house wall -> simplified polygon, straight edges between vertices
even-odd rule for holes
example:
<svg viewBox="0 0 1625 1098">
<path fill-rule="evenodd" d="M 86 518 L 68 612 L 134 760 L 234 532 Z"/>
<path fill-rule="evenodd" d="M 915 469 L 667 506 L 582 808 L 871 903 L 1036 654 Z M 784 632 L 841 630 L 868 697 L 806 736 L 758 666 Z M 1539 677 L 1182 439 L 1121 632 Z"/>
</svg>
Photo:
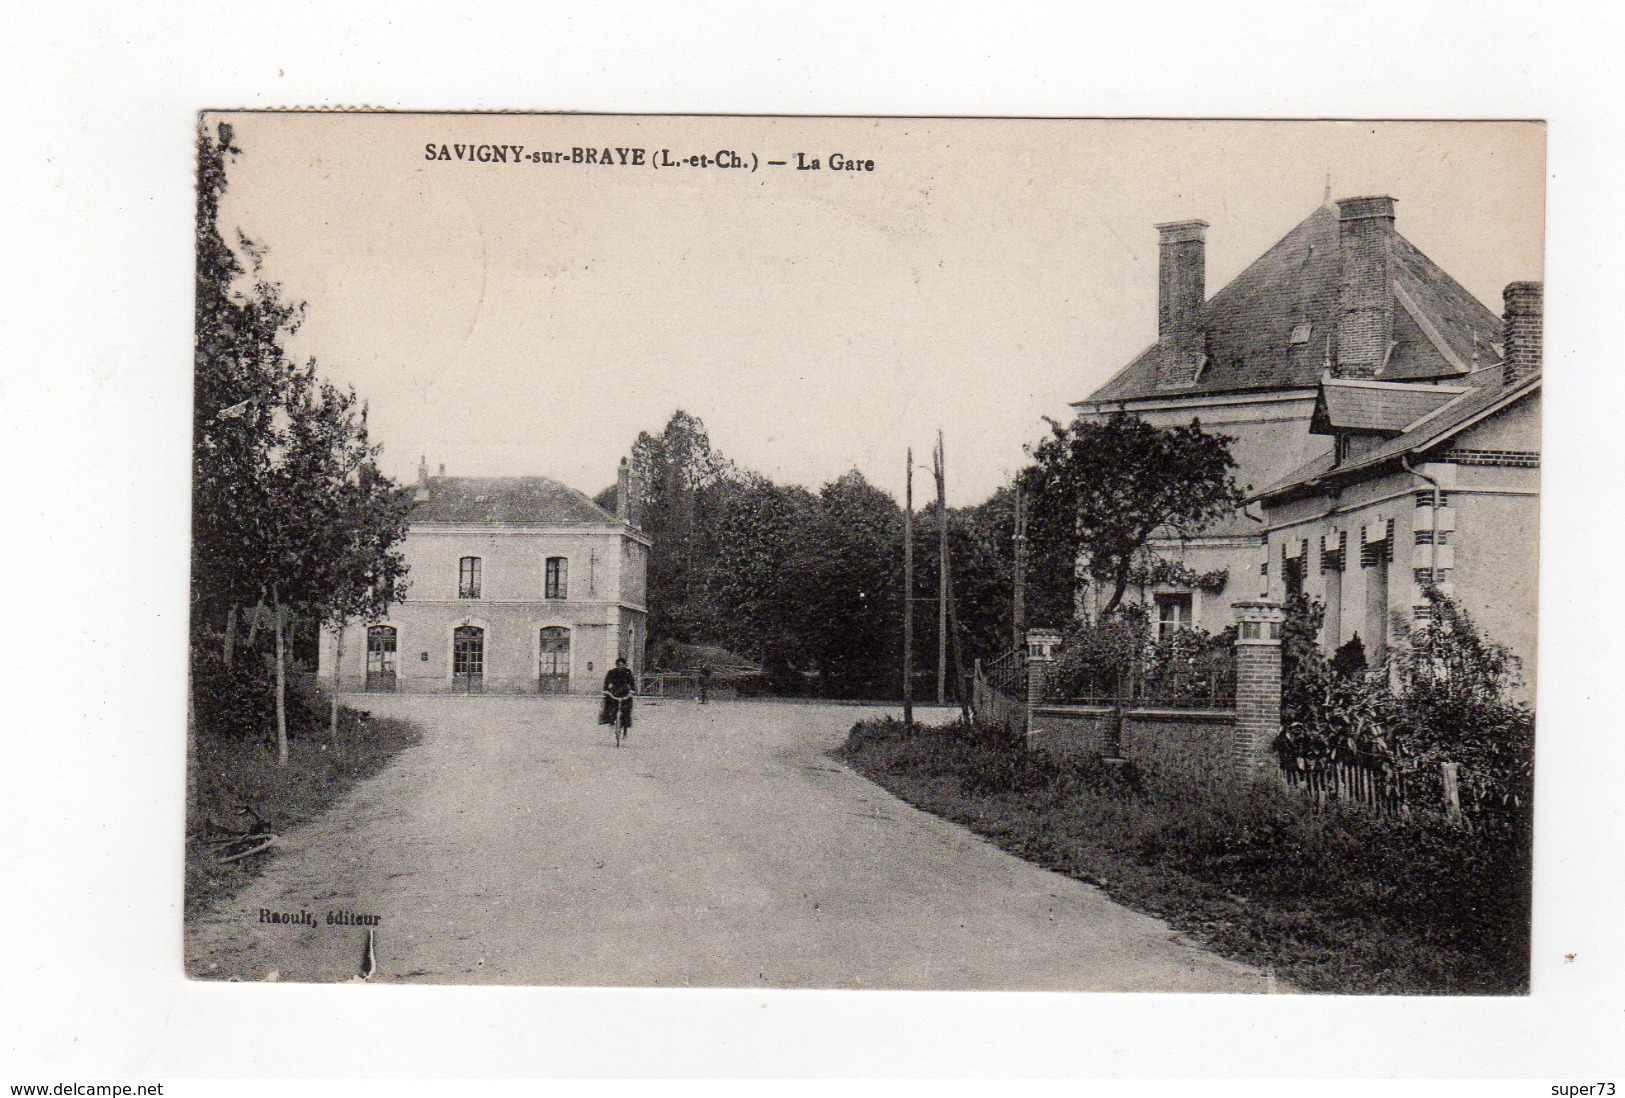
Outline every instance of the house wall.
<svg viewBox="0 0 1625 1098">
<path fill-rule="evenodd" d="M 1238 485 L 1245 490 L 1266 488 L 1304 464 L 1331 449 L 1330 439 L 1310 434 L 1308 429 L 1315 405 L 1315 393 L 1309 389 L 1261 394 L 1250 398 L 1224 394 L 1153 401 L 1147 400 L 1087 409 L 1082 414 L 1088 418 L 1104 419 L 1120 406 L 1158 427 L 1183 426 L 1198 418 L 1204 431 L 1232 437 L 1231 453 L 1237 464 L 1235 475 Z"/>
<path fill-rule="evenodd" d="M 377 624 L 396 628 L 397 688 L 404 692 L 453 692 L 460 688 L 453 678 L 453 631 L 467 624 L 484 629 L 484 688 L 485 692 L 537 693 L 541 629 L 560 626 L 570 631 L 569 690 L 573 693 L 595 693 L 617 655 L 626 655 L 635 672 L 641 675 L 646 634 L 643 597 L 647 547 L 621 529 L 470 527 L 413 527 L 401 547 L 408 566 L 408 594 Z M 323 633 L 319 674 L 331 682 L 337 665 L 340 687 L 361 690 L 366 684 L 366 626 L 359 622 L 346 627 L 340 664 L 337 638 Z M 566 598 L 545 598 L 545 561 L 556 556 L 568 560 Z M 468 555 L 482 559 L 479 598 L 459 598 L 460 560 Z M 623 594 L 622 585 L 630 587 L 636 598 Z"/>
<path fill-rule="evenodd" d="M 1428 543 L 1417 544 L 1417 532 L 1433 533 L 1432 486 L 1423 478 L 1400 469 L 1344 486 L 1338 495 L 1319 495 L 1267 507 L 1270 598 L 1285 598 L 1282 549 L 1295 554 L 1305 539 L 1311 542 L 1305 592 L 1327 603 L 1330 587 L 1341 579 L 1342 622 L 1338 629 L 1328 620 L 1321 642 L 1328 652 L 1358 633 L 1374 660 L 1372 609 L 1385 597 L 1389 615 L 1382 638 L 1387 645 L 1400 644 L 1424 602 L 1422 582 L 1435 559 L 1444 581 L 1439 586 L 1473 617 L 1488 637 L 1509 647 L 1521 662 L 1525 696 L 1533 697 L 1537 640 L 1539 469 L 1517 464 L 1478 464 L 1499 459 L 1484 455 L 1538 453 L 1539 398 L 1533 398 L 1490 421 L 1461 433 L 1442 451 L 1416 467 L 1441 482 L 1446 499 L 1439 523 L 1444 533 L 1436 559 Z M 1380 570 L 1359 565 L 1361 528 L 1374 538 L 1393 519 L 1394 545 L 1385 588 L 1379 593 Z M 1320 537 L 1348 531 L 1347 567 L 1342 574 L 1320 571 Z"/>
</svg>

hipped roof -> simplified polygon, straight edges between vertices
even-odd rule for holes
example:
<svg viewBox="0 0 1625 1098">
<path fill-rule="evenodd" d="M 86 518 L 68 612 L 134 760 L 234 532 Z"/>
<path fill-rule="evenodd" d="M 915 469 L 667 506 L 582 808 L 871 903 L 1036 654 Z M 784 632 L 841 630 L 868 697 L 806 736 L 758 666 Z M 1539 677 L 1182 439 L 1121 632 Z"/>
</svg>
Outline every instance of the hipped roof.
<svg viewBox="0 0 1625 1098">
<path fill-rule="evenodd" d="M 1205 331 L 1208 362 L 1194 386 L 1158 390 L 1156 383 L 1157 343 L 1151 345 L 1079 405 L 1259 390 L 1314 388 L 1334 353 L 1342 268 L 1337 207 L 1329 203 L 1320 207 L 1199 308 L 1197 323 Z M 1384 380 L 1450 379 L 1469 373 L 1479 362 L 1499 357 L 1500 319 L 1396 231 L 1391 256 L 1389 285 L 1394 296 L 1394 347 L 1378 378 Z M 1293 332 L 1307 324 L 1308 339 L 1293 344 Z"/>
<path fill-rule="evenodd" d="M 409 516 L 412 523 L 539 525 L 592 525 L 615 524 L 621 521 L 580 492 L 548 477 L 440 477 L 427 479 L 428 498 L 415 503 Z"/>
</svg>

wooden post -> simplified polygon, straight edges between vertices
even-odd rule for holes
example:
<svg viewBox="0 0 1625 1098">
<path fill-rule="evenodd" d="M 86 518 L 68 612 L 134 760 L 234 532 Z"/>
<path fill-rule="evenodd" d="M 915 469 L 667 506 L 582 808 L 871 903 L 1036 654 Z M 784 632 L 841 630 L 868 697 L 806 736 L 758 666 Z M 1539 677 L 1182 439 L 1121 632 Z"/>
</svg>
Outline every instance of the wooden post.
<svg viewBox="0 0 1625 1098">
<path fill-rule="evenodd" d="M 344 647 L 345 625 L 342 621 L 335 631 L 335 649 L 333 683 L 330 699 L 330 741 L 335 758 L 341 755 L 339 736 L 339 704 L 338 695 L 341 686 L 342 662 Z"/>
<path fill-rule="evenodd" d="M 1027 540 L 1026 530 L 1025 502 L 1018 477 L 1015 486 L 1015 505 L 1013 583 L 1012 644 L 1017 651 L 1024 651 L 1026 630 L 1025 615 L 1025 581 Z"/>
<path fill-rule="evenodd" d="M 937 445 L 932 459 L 936 484 L 939 528 L 938 656 L 937 665 L 937 705 L 946 704 L 946 681 L 947 659 L 949 568 L 948 520 L 946 508 L 945 475 L 945 456 L 942 430 L 938 431 Z"/>
<path fill-rule="evenodd" d="M 1459 793 L 1459 781 L 1458 764 L 1451 762 L 1445 762 L 1440 765 L 1446 811 L 1450 819 L 1458 822 L 1463 819 Z"/>
<path fill-rule="evenodd" d="M 960 706 L 962 720 L 969 722 L 971 715 L 969 694 L 967 687 L 961 635 L 952 580 L 952 573 L 950 569 L 946 593 L 949 616 L 949 627 L 954 659 L 954 665 L 956 676 L 956 696 Z"/>
<path fill-rule="evenodd" d="M 913 647 L 913 568 L 912 477 L 913 471 L 912 448 L 908 448 L 905 484 L 904 533 L 904 564 L 902 702 L 905 728 L 911 728 L 913 723 L 912 653 Z"/>
<path fill-rule="evenodd" d="M 285 632 L 286 608 L 276 600 L 274 613 L 277 747 L 279 765 L 285 765 L 289 759 L 286 713 Z"/>
</svg>

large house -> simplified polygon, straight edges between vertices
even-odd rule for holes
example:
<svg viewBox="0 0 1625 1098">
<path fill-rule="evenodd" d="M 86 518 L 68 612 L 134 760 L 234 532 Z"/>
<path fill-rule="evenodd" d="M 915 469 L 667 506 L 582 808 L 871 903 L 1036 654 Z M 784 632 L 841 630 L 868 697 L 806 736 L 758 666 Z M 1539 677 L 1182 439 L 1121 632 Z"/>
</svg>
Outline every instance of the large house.
<svg viewBox="0 0 1625 1098">
<path fill-rule="evenodd" d="M 1466 432 L 1489 431 L 1478 411 L 1505 425 L 1522 416 L 1529 427 L 1506 450 L 1537 452 L 1538 418 L 1520 388 L 1501 391 L 1510 406 L 1489 397 L 1491 383 L 1503 377 L 1503 321 L 1396 231 L 1394 198 L 1368 195 L 1322 205 L 1210 299 L 1205 292 L 1205 221 L 1159 224 L 1158 339 L 1074 409 L 1085 418 L 1127 411 L 1161 427 L 1192 422 L 1232 437 L 1237 481 L 1253 499 L 1243 508 L 1193 538 L 1158 538 L 1151 548 L 1167 565 L 1148 573 L 1138 592 L 1164 631 L 1189 624 L 1215 632 L 1231 623 L 1231 602 L 1264 594 L 1280 595 L 1310 571 L 1300 542 L 1319 539 L 1322 530 L 1301 530 L 1304 508 L 1336 509 L 1336 493 L 1366 474 L 1410 478 L 1403 497 L 1414 504 L 1417 488 L 1430 488 L 1429 470 L 1402 471 L 1413 456 L 1433 461 L 1441 445 L 1493 450 L 1487 441 L 1450 442 Z M 1383 648 L 1392 628 L 1369 624 L 1419 600 L 1409 568 L 1388 578 L 1349 584 L 1324 638 L 1329 647 L 1358 631 L 1367 647 Z M 1326 530 L 1340 547 L 1347 532 L 1362 560 L 1390 556 L 1395 539 L 1415 537 L 1410 515 L 1388 532 L 1398 511 L 1337 519 Z M 1524 588 L 1533 588 L 1533 526 L 1507 531 L 1509 540 L 1527 539 L 1529 554 L 1514 552 Z M 1487 614 L 1490 632 L 1519 648 L 1515 629 L 1498 614 Z M 1470 577 L 1457 566 L 1454 587 L 1461 592 Z M 1308 584 L 1315 597 L 1327 597 L 1321 583 Z M 1371 611 L 1351 614 L 1355 600 Z M 1453 567 L 1428 558 L 1441 572 Z M 1460 483 L 1482 479 L 1475 470 Z"/>
<path fill-rule="evenodd" d="M 1328 648 L 1359 638 L 1370 662 L 1377 662 L 1411 627 L 1431 617 L 1425 590 L 1431 584 L 1465 608 L 1491 638 L 1511 648 L 1521 661 L 1526 685 L 1533 688 L 1538 564 L 1542 284 L 1522 281 L 1506 287 L 1500 361 L 1443 383 L 1404 384 L 1328 377 L 1321 382 L 1310 429 L 1334 447 L 1255 495 L 1264 512 L 1269 559 L 1269 594 L 1276 599 L 1304 591 L 1326 606 L 1323 639 Z"/>
<path fill-rule="evenodd" d="M 646 635 L 646 570 L 650 543 L 629 514 L 628 467 L 623 459 L 614 515 L 579 492 L 547 477 L 459 477 L 429 476 L 426 462 L 421 465 L 403 551 L 409 568 L 407 598 L 391 606 L 384 621 L 348 625 L 341 636 L 324 633 L 320 657 L 322 678 L 331 680 L 337 665 L 340 687 L 351 690 L 469 693 L 493 692 L 558 694 L 598 692 L 606 670 L 622 655 L 641 677 Z"/>
</svg>

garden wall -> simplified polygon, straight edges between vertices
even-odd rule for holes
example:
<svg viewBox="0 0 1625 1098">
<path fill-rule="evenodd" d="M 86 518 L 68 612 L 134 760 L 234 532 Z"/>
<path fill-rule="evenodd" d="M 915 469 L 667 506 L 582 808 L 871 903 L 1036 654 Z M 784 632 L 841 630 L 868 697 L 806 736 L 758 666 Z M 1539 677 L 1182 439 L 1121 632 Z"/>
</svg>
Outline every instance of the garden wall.
<svg viewBox="0 0 1625 1098">
<path fill-rule="evenodd" d="M 1122 711 L 1121 755 L 1140 765 L 1168 773 L 1222 777 L 1230 771 L 1235 732 L 1235 713 L 1215 710 L 1126 709 Z M 1034 706 L 1027 741 L 1028 748 L 1044 750 L 1062 757 L 1105 756 L 1109 753 L 1116 710 L 1106 707 L 1053 704 Z"/>
</svg>

